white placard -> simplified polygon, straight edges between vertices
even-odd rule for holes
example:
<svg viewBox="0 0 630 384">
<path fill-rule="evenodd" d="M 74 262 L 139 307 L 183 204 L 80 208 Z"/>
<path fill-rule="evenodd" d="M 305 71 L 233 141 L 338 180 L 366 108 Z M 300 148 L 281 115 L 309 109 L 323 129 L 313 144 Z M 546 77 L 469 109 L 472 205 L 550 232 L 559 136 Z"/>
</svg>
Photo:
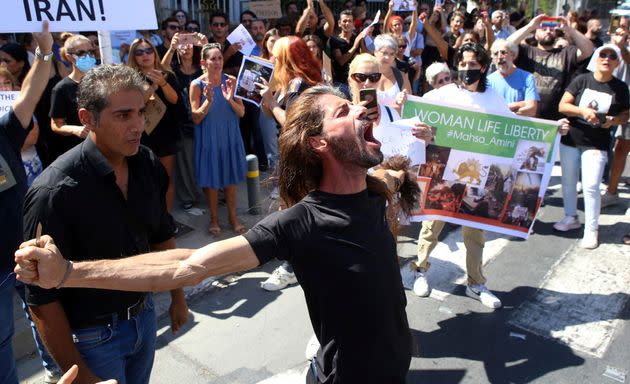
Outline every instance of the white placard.
<svg viewBox="0 0 630 384">
<path fill-rule="evenodd" d="M 386 158 L 396 155 L 403 155 L 408 157 L 411 161 L 411 165 L 421 164 L 425 163 L 425 145 L 424 141 L 418 139 L 413 135 L 411 130 L 415 123 L 419 122 L 419 118 L 414 118 L 398 120 L 379 128 L 374 137 L 381 142 L 381 151 Z"/>
<path fill-rule="evenodd" d="M 276 19 L 282 17 L 282 12 L 280 0 L 260 0 L 256 1 L 249 1 L 249 10 L 255 13 L 258 18 L 263 19 Z"/>
<path fill-rule="evenodd" d="M 235 97 L 248 101 L 258 106 L 260 106 L 262 99 L 257 83 L 263 83 L 261 79 L 263 79 L 269 84 L 273 78 L 274 64 L 268 61 L 254 56 L 244 56 L 242 62 L 238 77 L 236 86 Z"/>
<path fill-rule="evenodd" d="M 17 98 L 20 92 L 16 91 L 7 91 L 3 92 L 0 92 L 0 117 L 8 113 L 11 107 Z"/>
<path fill-rule="evenodd" d="M 376 14 L 372 22 L 367 28 L 372 27 L 379 23 L 380 21 L 381 10 L 379 9 Z"/>
<path fill-rule="evenodd" d="M 49 21 L 49 28 L 50 32 L 99 30 L 157 29 L 157 23 L 154 0 L 11 0 L 2 0 L 2 12 L 0 12 L 0 32 L 27 32 L 40 31 L 44 20 Z"/>
<path fill-rule="evenodd" d="M 226 38 L 232 45 L 237 43 L 241 44 L 240 52 L 246 56 L 249 56 L 256 45 L 253 39 L 245 27 L 241 24 Z"/>
<path fill-rule="evenodd" d="M 394 0 L 394 4 L 393 9 L 395 11 L 413 11 L 414 7 L 414 0 Z"/>
</svg>

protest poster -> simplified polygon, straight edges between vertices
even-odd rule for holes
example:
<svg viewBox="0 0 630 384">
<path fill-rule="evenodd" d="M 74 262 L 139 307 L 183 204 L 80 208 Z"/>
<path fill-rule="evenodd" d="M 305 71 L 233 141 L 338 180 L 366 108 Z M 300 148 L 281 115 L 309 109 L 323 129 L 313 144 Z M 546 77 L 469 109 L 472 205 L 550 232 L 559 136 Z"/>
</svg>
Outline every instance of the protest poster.
<svg viewBox="0 0 630 384">
<path fill-rule="evenodd" d="M 374 132 L 374 136 L 381 144 L 381 151 L 386 159 L 395 155 L 403 155 L 409 158 L 411 166 L 425 163 L 425 143 L 417 139 L 412 133 L 412 128 L 415 122 L 419 121 L 417 117 L 413 118 L 397 120 L 389 124 L 379 125 L 378 130 Z"/>
<path fill-rule="evenodd" d="M 415 5 L 415 1 L 413 0 L 394 0 L 393 10 L 395 11 L 402 12 L 410 12 L 414 10 Z"/>
<path fill-rule="evenodd" d="M 0 117 L 8 113 L 11 107 L 17 98 L 20 92 L 18 91 L 4 91 L 0 93 Z"/>
<path fill-rule="evenodd" d="M 235 97 L 242 99 L 260 106 L 262 99 L 256 83 L 262 83 L 262 78 L 268 83 L 270 83 L 273 76 L 274 66 L 271 62 L 265 60 L 257 57 L 244 56 L 237 79 Z"/>
<path fill-rule="evenodd" d="M 403 118 L 416 117 L 433 128 L 435 133 L 434 143 L 426 147 L 426 162 L 415 169 L 421 192 L 420 205 L 414 209 L 412 221 L 440 220 L 524 238 L 528 237 L 544 196 L 551 174 L 559 139 L 557 122 L 514 115 L 492 114 L 409 96 L 403 110 Z"/>
<path fill-rule="evenodd" d="M 260 0 L 256 1 L 249 1 L 249 10 L 255 13 L 258 18 L 265 19 L 276 19 L 282 17 L 282 13 L 281 4 L 280 0 Z"/>
<path fill-rule="evenodd" d="M 136 0 L 132 1 L 124 0 L 3 0 L 3 10 L 0 14 L 0 32 L 27 32 L 40 31 L 44 20 L 48 21 L 50 32 L 97 30 L 157 29 L 157 23 L 154 0 Z"/>
<path fill-rule="evenodd" d="M 249 56 L 256 45 L 253 39 L 245 27 L 241 23 L 227 38 L 230 44 L 234 44 L 239 43 L 241 46 L 240 52 L 245 56 Z"/>
</svg>

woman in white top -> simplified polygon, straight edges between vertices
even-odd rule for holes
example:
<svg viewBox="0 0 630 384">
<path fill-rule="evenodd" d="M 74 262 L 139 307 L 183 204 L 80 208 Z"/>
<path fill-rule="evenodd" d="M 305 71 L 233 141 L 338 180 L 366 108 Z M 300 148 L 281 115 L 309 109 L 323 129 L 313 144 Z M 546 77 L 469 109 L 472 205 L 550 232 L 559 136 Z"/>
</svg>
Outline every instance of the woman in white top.
<svg viewBox="0 0 630 384">
<path fill-rule="evenodd" d="M 396 40 L 393 36 L 386 34 L 381 34 L 375 38 L 374 43 L 375 47 L 375 51 L 374 55 L 378 61 L 382 75 L 377 87 L 377 98 L 379 104 L 394 107 L 399 111 L 406 99 L 406 95 L 411 93 L 411 86 L 408 77 L 395 67 L 395 60 L 398 47 Z"/>
</svg>

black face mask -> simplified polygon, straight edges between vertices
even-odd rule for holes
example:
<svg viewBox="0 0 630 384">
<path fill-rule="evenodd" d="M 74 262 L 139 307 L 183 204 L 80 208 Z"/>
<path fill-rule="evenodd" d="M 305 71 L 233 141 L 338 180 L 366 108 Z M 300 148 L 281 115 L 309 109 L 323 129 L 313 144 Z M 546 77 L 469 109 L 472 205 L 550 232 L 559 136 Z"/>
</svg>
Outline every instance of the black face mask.
<svg viewBox="0 0 630 384">
<path fill-rule="evenodd" d="M 471 70 L 459 70 L 458 73 L 458 79 L 466 85 L 470 85 L 474 83 L 479 80 L 480 80 L 481 76 L 481 70 L 479 69 L 475 69 Z"/>
</svg>

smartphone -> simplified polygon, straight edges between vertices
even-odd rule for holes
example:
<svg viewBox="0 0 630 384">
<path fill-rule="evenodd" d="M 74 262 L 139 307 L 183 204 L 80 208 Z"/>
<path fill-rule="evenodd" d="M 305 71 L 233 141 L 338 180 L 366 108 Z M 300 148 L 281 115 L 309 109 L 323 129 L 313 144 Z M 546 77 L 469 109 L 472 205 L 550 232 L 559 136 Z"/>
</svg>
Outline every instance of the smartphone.
<svg viewBox="0 0 630 384">
<path fill-rule="evenodd" d="M 199 36 L 197 34 L 193 33 L 187 33 L 181 34 L 180 32 L 179 36 L 178 43 L 180 47 L 200 46 Z"/>
<path fill-rule="evenodd" d="M 369 109 L 377 107 L 377 98 L 376 89 L 372 88 L 366 88 L 360 90 L 360 101 L 367 101 L 366 108 Z"/>
<path fill-rule="evenodd" d="M 563 19 L 559 17 L 550 16 L 546 16 L 542 18 L 541 23 L 541 28 L 553 28 L 551 29 L 561 28 L 563 21 Z"/>
</svg>

